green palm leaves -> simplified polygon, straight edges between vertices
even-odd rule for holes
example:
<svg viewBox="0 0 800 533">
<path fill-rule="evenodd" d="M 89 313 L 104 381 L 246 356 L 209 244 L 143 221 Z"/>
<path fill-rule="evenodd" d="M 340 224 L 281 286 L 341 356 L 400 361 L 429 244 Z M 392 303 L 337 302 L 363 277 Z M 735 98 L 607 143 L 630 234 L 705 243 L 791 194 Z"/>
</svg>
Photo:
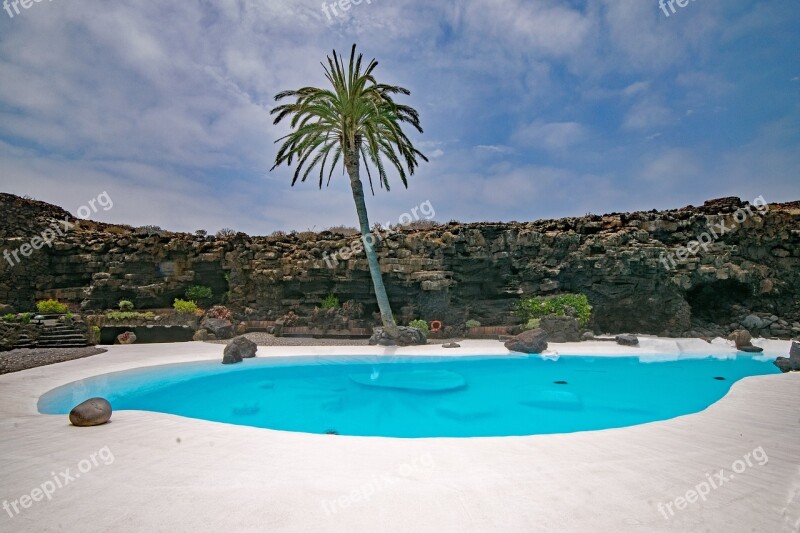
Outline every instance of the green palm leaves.
<svg viewBox="0 0 800 533">
<path fill-rule="evenodd" d="M 362 72 L 362 54 L 356 55 L 356 45 L 352 46 L 348 67 L 344 65 L 343 58 L 333 51 L 333 57 L 327 56 L 328 65 L 323 64 L 325 75 L 332 85 L 330 89 L 306 87 L 293 91 L 283 91 L 275 96 L 276 101 L 294 97 L 294 102 L 277 106 L 271 113 L 277 115 L 273 123 L 277 124 L 290 116 L 292 132 L 275 142 L 282 142 L 272 169 L 284 163 L 290 166 L 295 159 L 297 164 L 291 185 L 299 179 L 304 182 L 317 167 L 320 189 L 326 177 L 329 184 L 334 169 L 341 160 L 351 178 L 358 175 L 359 160 L 363 157 L 371 189 L 374 194 L 370 164 L 376 169 L 381 186 L 390 189 L 384 161 L 388 161 L 397 171 L 403 184 L 407 187 L 407 175 L 413 175 L 419 159 L 428 160 L 412 143 L 402 129 L 402 123 L 407 123 L 422 134 L 418 112 L 411 107 L 394 102 L 394 95 L 410 95 L 406 88 L 376 83 L 373 73 L 379 63 L 373 59 Z"/>
</svg>

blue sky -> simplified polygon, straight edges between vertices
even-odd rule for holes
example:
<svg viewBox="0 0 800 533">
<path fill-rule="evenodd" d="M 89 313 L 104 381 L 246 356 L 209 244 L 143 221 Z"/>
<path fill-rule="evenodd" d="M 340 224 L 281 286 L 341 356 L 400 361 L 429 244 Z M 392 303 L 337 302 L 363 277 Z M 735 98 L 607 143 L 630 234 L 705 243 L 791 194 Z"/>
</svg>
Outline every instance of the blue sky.
<svg viewBox="0 0 800 533">
<path fill-rule="evenodd" d="M 395 222 L 414 207 L 430 200 L 439 221 L 508 221 L 698 205 L 707 199 L 731 195 L 775 201 L 800 200 L 800 11 L 795 0 L 696 0 L 666 17 L 656 0 L 541 1 L 537 0 L 413 1 L 367 0 L 328 20 L 320 1 L 192 0 L 166 3 L 152 0 L 59 0 L 36 3 L 12 17 L 0 10 L 0 190 L 56 203 L 73 212 L 105 190 L 115 205 L 91 218 L 135 225 L 153 224 L 179 231 L 228 227 L 254 234 L 357 224 L 348 182 L 337 172 L 331 186 L 320 191 L 313 182 L 290 187 L 291 173 L 286 167 L 268 172 L 285 125 L 273 126 L 269 113 L 278 90 L 326 84 L 320 63 L 333 48 L 346 52 L 354 42 L 367 57 L 379 59 L 377 78 L 412 90 L 405 102 L 419 109 L 425 134 L 412 136 L 428 157 L 405 190 L 395 176 L 392 190 L 366 199 L 372 221 Z"/>
</svg>

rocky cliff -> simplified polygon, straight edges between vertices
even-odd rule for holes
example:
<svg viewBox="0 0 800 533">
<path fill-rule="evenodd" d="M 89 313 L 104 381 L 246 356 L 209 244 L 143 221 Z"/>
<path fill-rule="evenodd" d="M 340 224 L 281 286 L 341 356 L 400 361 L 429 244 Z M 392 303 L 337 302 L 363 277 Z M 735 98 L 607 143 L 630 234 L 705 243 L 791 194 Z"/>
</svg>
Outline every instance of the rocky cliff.
<svg viewBox="0 0 800 533">
<path fill-rule="evenodd" d="M 522 223 L 452 223 L 425 230 L 403 229 L 382 237 L 377 247 L 390 299 L 401 323 L 416 318 L 462 324 L 469 317 L 487 325 L 514 324 L 510 309 L 519 296 L 585 292 L 594 308 L 591 328 L 604 332 L 639 332 L 673 336 L 723 334 L 749 319 L 751 331 L 781 337 L 800 335 L 800 202 L 752 206 L 734 197 L 676 210 L 609 214 Z M 139 308 L 166 308 L 191 285 L 207 285 L 244 319 L 276 319 L 290 310 L 306 315 L 329 293 L 363 303 L 368 311 L 376 310 L 364 253 L 334 253 L 353 244 L 353 238 L 327 232 L 253 238 L 242 233 L 224 239 L 110 225 L 77 219 L 54 205 L 0 193 L 0 251 L 12 251 L 0 263 L 0 302 L 28 311 L 38 299 L 55 297 L 87 309 L 110 308 L 123 298 L 134 300 Z M 36 236 L 55 234 L 51 243 L 24 249 Z"/>
</svg>

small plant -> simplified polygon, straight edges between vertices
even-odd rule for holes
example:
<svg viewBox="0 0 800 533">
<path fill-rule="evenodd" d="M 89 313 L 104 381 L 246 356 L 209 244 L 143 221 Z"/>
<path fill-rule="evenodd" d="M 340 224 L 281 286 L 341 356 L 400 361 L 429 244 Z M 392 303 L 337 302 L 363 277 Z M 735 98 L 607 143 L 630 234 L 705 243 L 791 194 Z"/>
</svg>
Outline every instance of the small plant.
<svg viewBox="0 0 800 533">
<path fill-rule="evenodd" d="M 231 310 L 224 306 L 220 305 L 216 305 L 207 311 L 206 316 L 212 318 L 232 321 L 233 317 Z"/>
<path fill-rule="evenodd" d="M 198 309 L 197 304 L 193 301 L 188 301 L 176 298 L 174 299 L 173 307 L 177 313 L 182 314 L 195 314 Z"/>
<path fill-rule="evenodd" d="M 418 329 L 423 332 L 426 338 L 429 332 L 429 326 L 427 322 L 423 320 L 417 319 L 409 322 L 409 326 Z"/>
<path fill-rule="evenodd" d="M 230 228 L 221 228 L 216 234 L 216 238 L 220 239 L 224 239 L 231 238 L 235 236 L 237 232 L 234 230 Z"/>
<path fill-rule="evenodd" d="M 572 294 L 568 293 L 550 297 L 540 297 L 524 298 L 517 303 L 514 310 L 514 315 L 526 321 L 537 318 L 541 318 L 548 315 L 567 316 L 577 318 L 581 326 L 585 327 L 588 323 L 591 316 L 591 307 L 585 294 Z"/>
<path fill-rule="evenodd" d="M 32 317 L 32 313 L 21 313 L 17 318 L 18 321 L 23 324 L 29 324 Z"/>
<path fill-rule="evenodd" d="M 74 318 L 74 314 L 72 312 L 68 311 L 64 314 L 65 319 L 70 320 Z"/>
<path fill-rule="evenodd" d="M 337 309 L 340 307 L 340 303 L 338 297 L 332 294 L 330 294 L 324 298 L 321 303 L 321 309 Z"/>
<path fill-rule="evenodd" d="M 347 300 L 342 304 L 341 311 L 343 315 L 349 319 L 358 319 L 362 317 L 364 313 L 364 305 L 354 300 Z"/>
<path fill-rule="evenodd" d="M 9 314 L 3 315 L 2 319 L 7 322 L 12 322 L 16 321 L 16 315 L 12 313 L 7 313 Z"/>
<path fill-rule="evenodd" d="M 139 233 L 144 233 L 149 236 L 154 235 L 158 235 L 160 236 L 166 233 L 161 227 L 153 225 L 142 226 L 137 228 L 136 231 Z"/>
<path fill-rule="evenodd" d="M 122 311 L 131 311 L 134 309 L 134 305 L 132 301 L 128 300 L 120 300 L 118 304 L 119 309 Z"/>
<path fill-rule="evenodd" d="M 525 331 L 536 329 L 540 327 L 540 325 L 541 319 L 537 318 L 535 319 L 530 319 L 524 326 L 523 324 L 522 330 Z"/>
<path fill-rule="evenodd" d="M 330 233 L 339 234 L 345 236 L 350 236 L 358 234 L 359 230 L 353 227 L 339 225 L 341 226 L 334 226 L 327 229 Z"/>
<path fill-rule="evenodd" d="M 95 325 L 90 327 L 90 340 L 89 338 L 90 344 L 95 345 L 99 343 L 101 338 L 101 330 L 99 326 Z"/>
<path fill-rule="evenodd" d="M 66 304 L 61 303 L 57 300 L 53 299 L 38 301 L 36 305 L 37 311 L 41 314 L 61 314 L 67 312 L 68 308 Z"/>
<path fill-rule="evenodd" d="M 113 225 L 105 228 L 105 232 L 115 235 L 124 235 L 130 232 L 125 227 Z"/>
<path fill-rule="evenodd" d="M 480 321 L 472 319 L 468 320 L 467 320 L 466 324 L 465 324 L 467 328 L 473 328 L 480 327 L 481 325 Z"/>
<path fill-rule="evenodd" d="M 149 320 L 154 320 L 156 316 L 153 312 L 109 311 L 105 315 L 108 320 L 113 321 Z"/>
<path fill-rule="evenodd" d="M 190 287 L 185 291 L 185 295 L 186 299 L 192 301 L 196 302 L 200 302 L 210 300 L 213 296 L 213 292 L 211 288 L 206 286 L 198 285 Z"/>
</svg>

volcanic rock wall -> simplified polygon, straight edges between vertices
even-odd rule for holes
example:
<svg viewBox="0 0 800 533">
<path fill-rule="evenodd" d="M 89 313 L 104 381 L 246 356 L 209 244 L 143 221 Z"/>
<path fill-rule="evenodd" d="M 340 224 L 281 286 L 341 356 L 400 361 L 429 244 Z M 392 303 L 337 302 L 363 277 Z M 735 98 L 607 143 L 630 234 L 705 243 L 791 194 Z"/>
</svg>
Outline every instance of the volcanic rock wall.
<svg viewBox="0 0 800 533">
<path fill-rule="evenodd" d="M 486 325 L 514 324 L 510 307 L 522 295 L 543 295 L 561 292 L 584 292 L 594 308 L 591 327 L 600 332 L 635 332 L 668 335 L 725 333 L 755 312 L 762 320 L 754 328 L 785 338 L 800 333 L 800 202 L 773 204 L 763 213 L 753 207 L 735 231 L 730 229 L 747 204 L 734 197 L 707 202 L 704 206 L 659 212 L 618 213 L 524 223 L 452 223 L 427 230 L 403 230 L 380 242 L 378 251 L 390 300 L 401 323 L 416 317 L 458 324 L 471 317 Z M 368 311 L 376 310 L 367 263 L 362 253 L 336 263 L 324 259 L 354 240 L 331 232 L 294 234 L 278 237 L 250 237 L 241 233 L 226 239 L 115 226 L 76 219 L 56 206 L 0 193 L 0 250 L 17 250 L 53 222 L 66 219 L 79 224 L 29 256 L 0 261 L 0 302 L 28 311 L 39 298 L 56 297 L 88 310 L 114 307 L 120 299 L 132 299 L 140 309 L 167 307 L 191 285 L 207 285 L 244 319 L 276 319 L 290 310 L 307 315 L 328 293 L 362 302 Z M 674 253 L 721 223 L 728 228 L 722 236 L 717 231 L 710 245 L 672 263 L 661 254 Z"/>
</svg>

